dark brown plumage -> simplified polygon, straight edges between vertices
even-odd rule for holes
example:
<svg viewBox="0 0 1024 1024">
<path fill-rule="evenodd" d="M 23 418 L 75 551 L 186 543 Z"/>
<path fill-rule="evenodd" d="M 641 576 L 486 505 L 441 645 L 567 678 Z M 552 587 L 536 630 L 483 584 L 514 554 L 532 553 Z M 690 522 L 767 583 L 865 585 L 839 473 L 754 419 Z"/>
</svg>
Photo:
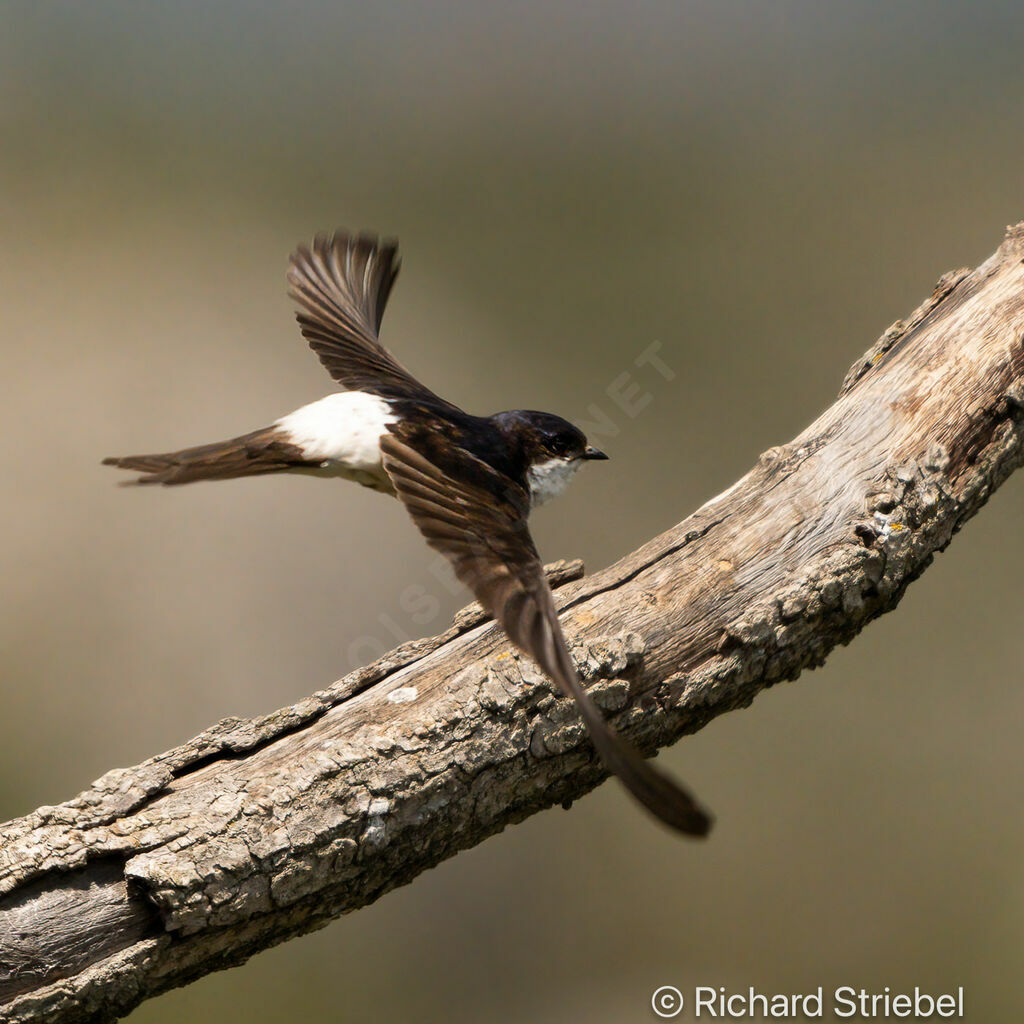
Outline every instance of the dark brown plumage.
<svg viewBox="0 0 1024 1024">
<path fill-rule="evenodd" d="M 584 460 L 605 459 L 575 426 L 552 414 L 519 410 L 484 417 L 472 416 L 423 387 L 379 342 L 378 333 L 384 308 L 398 269 L 397 246 L 369 234 L 318 235 L 311 246 L 294 252 L 288 273 L 289 292 L 301 308 L 297 315 L 301 331 L 335 381 L 351 394 L 330 396 L 277 421 L 273 426 L 220 443 L 168 453 L 105 459 L 104 463 L 146 474 L 134 482 L 170 485 L 286 471 L 342 475 L 378 490 L 396 493 L 427 542 L 450 560 L 457 575 L 501 625 L 514 645 L 534 660 L 565 694 L 574 699 L 601 759 L 637 799 L 666 824 L 689 835 L 706 835 L 711 819 L 685 790 L 656 770 L 610 728 L 584 688 L 569 655 L 548 583 L 526 521 L 532 506 L 557 494 Z"/>
<path fill-rule="evenodd" d="M 712 820 L 684 790 L 654 768 L 612 730 L 583 687 L 569 653 L 541 561 L 527 526 L 530 495 L 481 462 L 476 467 L 477 482 L 469 483 L 441 472 L 432 462 L 390 433 L 381 439 L 384 467 L 390 476 L 398 496 L 429 545 L 447 556 L 459 578 L 499 623 L 516 646 L 533 659 L 567 696 L 574 698 L 591 737 L 606 766 L 646 808 L 671 827 L 690 835 L 705 836 Z"/>
<path fill-rule="evenodd" d="M 225 441 L 183 449 L 176 452 L 104 458 L 103 464 L 146 474 L 134 480 L 124 481 L 124 485 L 145 484 L 177 485 L 206 480 L 221 480 L 314 467 L 318 464 L 304 458 L 301 448 L 289 443 L 275 428 L 265 428 Z"/>
<path fill-rule="evenodd" d="M 301 307 L 297 317 L 301 332 L 333 379 L 343 388 L 393 399 L 429 400 L 439 406 L 454 408 L 415 379 L 377 339 L 386 302 L 400 267 L 396 240 L 380 240 L 370 233 L 329 235 L 321 233 L 316 236 L 311 247 L 300 246 L 291 258 L 287 276 L 290 297 Z"/>
</svg>

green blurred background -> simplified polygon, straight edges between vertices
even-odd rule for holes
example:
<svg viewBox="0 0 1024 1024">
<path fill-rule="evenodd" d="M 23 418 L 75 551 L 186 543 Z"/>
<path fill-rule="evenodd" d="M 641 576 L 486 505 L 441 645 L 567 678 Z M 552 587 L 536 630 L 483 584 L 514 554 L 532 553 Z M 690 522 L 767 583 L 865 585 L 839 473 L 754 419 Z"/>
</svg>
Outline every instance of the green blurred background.
<svg viewBox="0 0 1024 1024">
<path fill-rule="evenodd" d="M 559 505 L 534 517 L 541 552 L 604 567 L 731 484 L 766 447 L 787 441 L 833 400 L 845 370 L 891 321 L 911 311 L 945 270 L 984 259 L 1024 211 L 1024 19 L 1018 3 L 514 3 L 510 4 L 5 3 L 0 34 L 0 320 L 3 346 L 2 713 L 0 717 L 0 819 L 68 798 L 104 771 L 170 748 L 226 714 L 251 715 L 293 702 L 401 639 L 437 632 L 464 601 L 433 580 L 431 556 L 397 504 L 350 485 L 268 478 L 176 490 L 122 491 L 101 456 L 198 444 L 254 428 L 331 389 L 294 326 L 282 279 L 286 254 L 316 230 L 345 224 L 399 235 L 406 263 L 385 322 L 384 340 L 429 384 L 473 411 L 536 406 L 589 422 L 603 410 L 612 461 L 587 471 Z M 682 843 L 654 827 L 614 785 L 509 830 L 330 927 L 144 1005 L 131 1021 L 631 1022 L 653 1020 L 649 998 L 659 984 L 789 992 L 835 985 L 966 990 L 970 1021 L 1019 1022 L 1024 925 L 1020 545 L 1024 474 L 1012 479 L 890 615 L 797 684 L 777 687 L 659 757 L 719 814 L 708 844 Z M 606 389 L 654 339 L 677 378 L 637 377 L 653 399 L 636 418 L 618 413 Z M 444 611 L 425 623 L 402 610 L 409 581 L 431 589 Z"/>
</svg>

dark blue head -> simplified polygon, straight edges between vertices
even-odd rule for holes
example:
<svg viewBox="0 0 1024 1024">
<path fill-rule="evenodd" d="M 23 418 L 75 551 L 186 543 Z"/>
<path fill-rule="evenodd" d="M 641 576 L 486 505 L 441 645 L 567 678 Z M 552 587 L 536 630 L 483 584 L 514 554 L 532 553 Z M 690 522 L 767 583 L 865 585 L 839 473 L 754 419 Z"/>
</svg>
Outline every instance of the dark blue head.
<svg viewBox="0 0 1024 1024">
<path fill-rule="evenodd" d="M 532 410 L 514 410 L 493 415 L 491 419 L 502 431 L 510 441 L 519 447 L 530 466 L 555 459 L 568 461 L 608 459 L 607 455 L 590 444 L 581 430 L 558 415 Z"/>
</svg>

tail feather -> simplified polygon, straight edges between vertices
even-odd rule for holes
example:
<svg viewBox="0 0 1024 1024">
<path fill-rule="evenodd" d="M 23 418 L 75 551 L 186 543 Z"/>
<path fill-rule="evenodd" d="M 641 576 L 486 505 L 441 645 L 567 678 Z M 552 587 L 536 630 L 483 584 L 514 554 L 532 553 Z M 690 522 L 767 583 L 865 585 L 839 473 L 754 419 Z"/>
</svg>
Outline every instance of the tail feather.
<svg viewBox="0 0 1024 1024">
<path fill-rule="evenodd" d="M 305 458 L 300 447 L 291 443 L 276 428 L 265 428 L 227 441 L 183 449 L 175 452 L 104 458 L 102 464 L 143 473 L 138 479 L 123 482 L 128 485 L 145 484 L 178 485 L 204 480 L 218 480 L 265 474 L 318 465 L 316 461 Z"/>
</svg>

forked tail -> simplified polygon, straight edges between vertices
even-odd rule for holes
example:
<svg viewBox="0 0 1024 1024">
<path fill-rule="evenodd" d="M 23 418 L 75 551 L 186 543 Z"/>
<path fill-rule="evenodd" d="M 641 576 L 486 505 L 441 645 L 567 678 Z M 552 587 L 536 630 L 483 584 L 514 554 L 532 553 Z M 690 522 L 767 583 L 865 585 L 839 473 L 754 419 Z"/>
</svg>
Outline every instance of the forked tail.
<svg viewBox="0 0 1024 1024">
<path fill-rule="evenodd" d="M 204 480 L 220 480 L 285 471 L 319 465 L 304 457 L 301 448 L 291 443 L 274 427 L 263 429 L 222 442 L 183 449 L 175 452 L 105 458 L 102 464 L 143 473 L 137 479 L 123 482 L 130 485 L 143 484 L 179 485 Z"/>
</svg>

